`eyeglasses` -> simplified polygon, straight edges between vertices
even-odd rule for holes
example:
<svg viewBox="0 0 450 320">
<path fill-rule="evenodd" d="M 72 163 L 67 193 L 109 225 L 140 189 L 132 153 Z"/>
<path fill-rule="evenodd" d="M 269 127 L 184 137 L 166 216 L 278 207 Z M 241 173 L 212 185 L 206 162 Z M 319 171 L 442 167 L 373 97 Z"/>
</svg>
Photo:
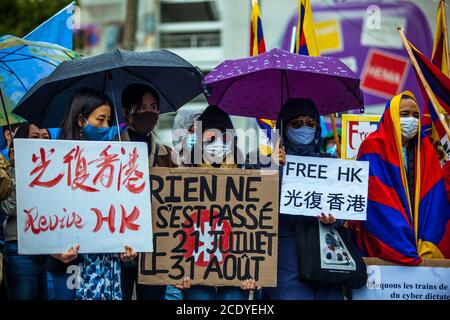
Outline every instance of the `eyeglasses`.
<svg viewBox="0 0 450 320">
<path fill-rule="evenodd" d="M 216 140 L 221 138 L 224 143 L 228 143 L 232 141 L 233 139 L 233 134 L 230 132 L 225 132 L 218 134 L 219 133 L 215 130 L 207 130 L 203 135 L 203 143 L 208 144 L 215 142 Z"/>
<path fill-rule="evenodd" d="M 152 112 L 159 112 L 159 105 L 155 103 L 154 104 L 148 105 L 144 105 L 144 104 L 136 106 L 136 107 L 131 109 L 131 113 L 135 113 Z"/>
<path fill-rule="evenodd" d="M 305 126 L 305 125 L 311 127 L 311 128 L 315 128 L 317 125 L 317 121 L 310 119 L 305 120 L 295 119 L 297 120 L 292 120 L 290 123 L 291 126 L 296 129 Z"/>
</svg>

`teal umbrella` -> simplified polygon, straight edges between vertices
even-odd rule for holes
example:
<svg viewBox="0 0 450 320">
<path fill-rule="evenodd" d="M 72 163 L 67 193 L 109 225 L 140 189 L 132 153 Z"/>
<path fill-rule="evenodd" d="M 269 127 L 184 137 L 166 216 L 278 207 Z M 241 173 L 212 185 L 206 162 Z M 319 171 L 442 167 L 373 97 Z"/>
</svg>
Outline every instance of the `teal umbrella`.
<svg viewBox="0 0 450 320">
<path fill-rule="evenodd" d="M 0 111 L 0 126 L 9 125 L 24 122 L 22 118 L 11 112 L 21 99 L 36 82 L 50 74 L 58 65 L 67 60 L 73 60 L 82 56 L 80 54 L 55 44 L 45 42 L 31 41 L 9 35 L 0 36 Z"/>
</svg>

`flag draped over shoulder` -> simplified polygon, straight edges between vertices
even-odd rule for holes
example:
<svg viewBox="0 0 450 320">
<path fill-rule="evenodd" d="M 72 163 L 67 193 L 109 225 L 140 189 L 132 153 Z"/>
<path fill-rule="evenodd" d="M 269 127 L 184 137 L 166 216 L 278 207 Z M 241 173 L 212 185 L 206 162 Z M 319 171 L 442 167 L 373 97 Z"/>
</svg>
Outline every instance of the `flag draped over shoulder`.
<svg viewBox="0 0 450 320">
<path fill-rule="evenodd" d="M 354 230 L 358 245 L 367 256 L 380 258 L 402 264 L 411 265 L 416 265 L 420 263 L 422 258 L 450 258 L 450 222 L 450 208 L 438 159 L 428 138 L 424 135 L 419 123 L 418 135 L 414 139 L 414 149 L 415 160 L 414 175 L 414 190 L 408 190 L 408 185 L 402 150 L 399 113 L 400 101 L 403 94 L 415 99 L 414 95 L 407 91 L 394 97 L 387 105 L 380 123 L 379 129 L 371 134 L 361 145 L 358 155 L 358 160 L 370 162 L 369 171 L 369 198 L 367 212 L 367 221 L 361 222 L 350 222 L 350 227 Z M 411 203 L 410 192 L 414 192 L 414 203 Z"/>
<path fill-rule="evenodd" d="M 260 16 L 260 12 L 258 3 L 257 2 L 252 5 L 251 19 L 250 28 L 250 56 L 254 56 L 265 52 L 266 51 L 261 19 Z"/>
<path fill-rule="evenodd" d="M 314 24 L 312 12 L 310 2 L 309 0 L 299 0 L 298 11 L 298 19 L 296 33 L 295 49 L 295 53 L 304 55 L 313 56 L 320 56 L 320 51 L 316 37 Z"/>
</svg>

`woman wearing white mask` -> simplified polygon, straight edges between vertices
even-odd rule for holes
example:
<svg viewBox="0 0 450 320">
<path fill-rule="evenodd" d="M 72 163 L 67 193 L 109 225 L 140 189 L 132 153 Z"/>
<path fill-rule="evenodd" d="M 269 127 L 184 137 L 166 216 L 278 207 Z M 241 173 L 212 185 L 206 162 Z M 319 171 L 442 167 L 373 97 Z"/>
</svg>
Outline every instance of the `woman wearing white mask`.
<svg viewBox="0 0 450 320">
<path fill-rule="evenodd" d="M 241 166 L 237 161 L 242 158 L 237 147 L 237 138 L 234 133 L 234 126 L 228 114 L 216 106 L 211 105 L 206 108 L 195 123 L 195 142 L 190 152 L 191 158 L 190 166 L 225 169 L 228 168 L 240 168 Z M 249 300 L 249 290 L 253 290 L 256 288 L 255 281 L 251 279 L 246 280 L 242 282 L 241 287 L 234 287 L 226 286 L 222 287 L 204 286 L 197 285 L 190 287 L 190 278 L 185 278 L 180 284 L 175 287 L 183 291 L 183 299 L 188 300 Z"/>
<path fill-rule="evenodd" d="M 420 111 L 415 97 L 410 91 L 404 91 L 391 99 L 387 104 L 378 128 L 365 139 L 359 149 L 357 160 L 369 162 L 369 196 L 367 208 L 367 221 L 352 221 L 349 225 L 354 231 L 356 242 L 365 256 L 379 258 L 406 265 L 419 265 L 423 258 L 432 259 L 450 258 L 450 210 L 438 157 L 420 125 Z"/>
</svg>

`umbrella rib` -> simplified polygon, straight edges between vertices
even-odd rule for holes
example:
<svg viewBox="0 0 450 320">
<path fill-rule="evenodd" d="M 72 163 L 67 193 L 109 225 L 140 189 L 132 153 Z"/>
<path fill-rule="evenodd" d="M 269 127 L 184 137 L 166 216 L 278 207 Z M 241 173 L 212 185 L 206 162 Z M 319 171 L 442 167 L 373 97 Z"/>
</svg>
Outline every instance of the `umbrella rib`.
<svg viewBox="0 0 450 320">
<path fill-rule="evenodd" d="M 0 67 L 1 68 L 13 74 L 17 79 L 22 86 L 25 90 L 25 91 L 29 91 L 28 90 L 25 86 L 21 79 L 20 78 L 6 63 L 2 61 L 0 61 L 0 63 L 1 63 L 5 66 L 7 67 L 5 68 L 6 67 Z"/>
<path fill-rule="evenodd" d="M 57 67 L 57 65 L 49 61 L 37 56 L 34 56 L 25 54 L 15 53 L 15 55 L 26 57 L 28 58 L 26 59 L 35 59 L 45 62 L 54 66 Z M 23 60 L 25 60 L 24 58 Z"/>
<path fill-rule="evenodd" d="M 75 60 L 75 58 L 70 55 L 64 50 L 62 50 L 66 56 L 68 56 L 71 60 Z"/>
<path fill-rule="evenodd" d="M 16 54 L 16 52 L 24 48 L 25 46 L 26 48 L 26 45 L 22 45 L 22 46 L 16 49 L 11 52 L 7 52 L 5 56 L 1 57 L 1 59 L 3 59 L 7 57 L 12 54 Z"/>
<path fill-rule="evenodd" d="M 176 111 L 176 109 L 172 103 L 163 92 L 163 91 L 159 89 L 157 85 L 152 81 L 141 76 L 136 74 L 130 70 L 126 69 L 128 68 L 123 68 L 124 71 L 128 72 L 128 73 L 133 75 L 138 78 L 146 81 L 152 84 L 161 94 L 165 99 L 167 101 L 168 101 L 173 110 Z"/>
</svg>

